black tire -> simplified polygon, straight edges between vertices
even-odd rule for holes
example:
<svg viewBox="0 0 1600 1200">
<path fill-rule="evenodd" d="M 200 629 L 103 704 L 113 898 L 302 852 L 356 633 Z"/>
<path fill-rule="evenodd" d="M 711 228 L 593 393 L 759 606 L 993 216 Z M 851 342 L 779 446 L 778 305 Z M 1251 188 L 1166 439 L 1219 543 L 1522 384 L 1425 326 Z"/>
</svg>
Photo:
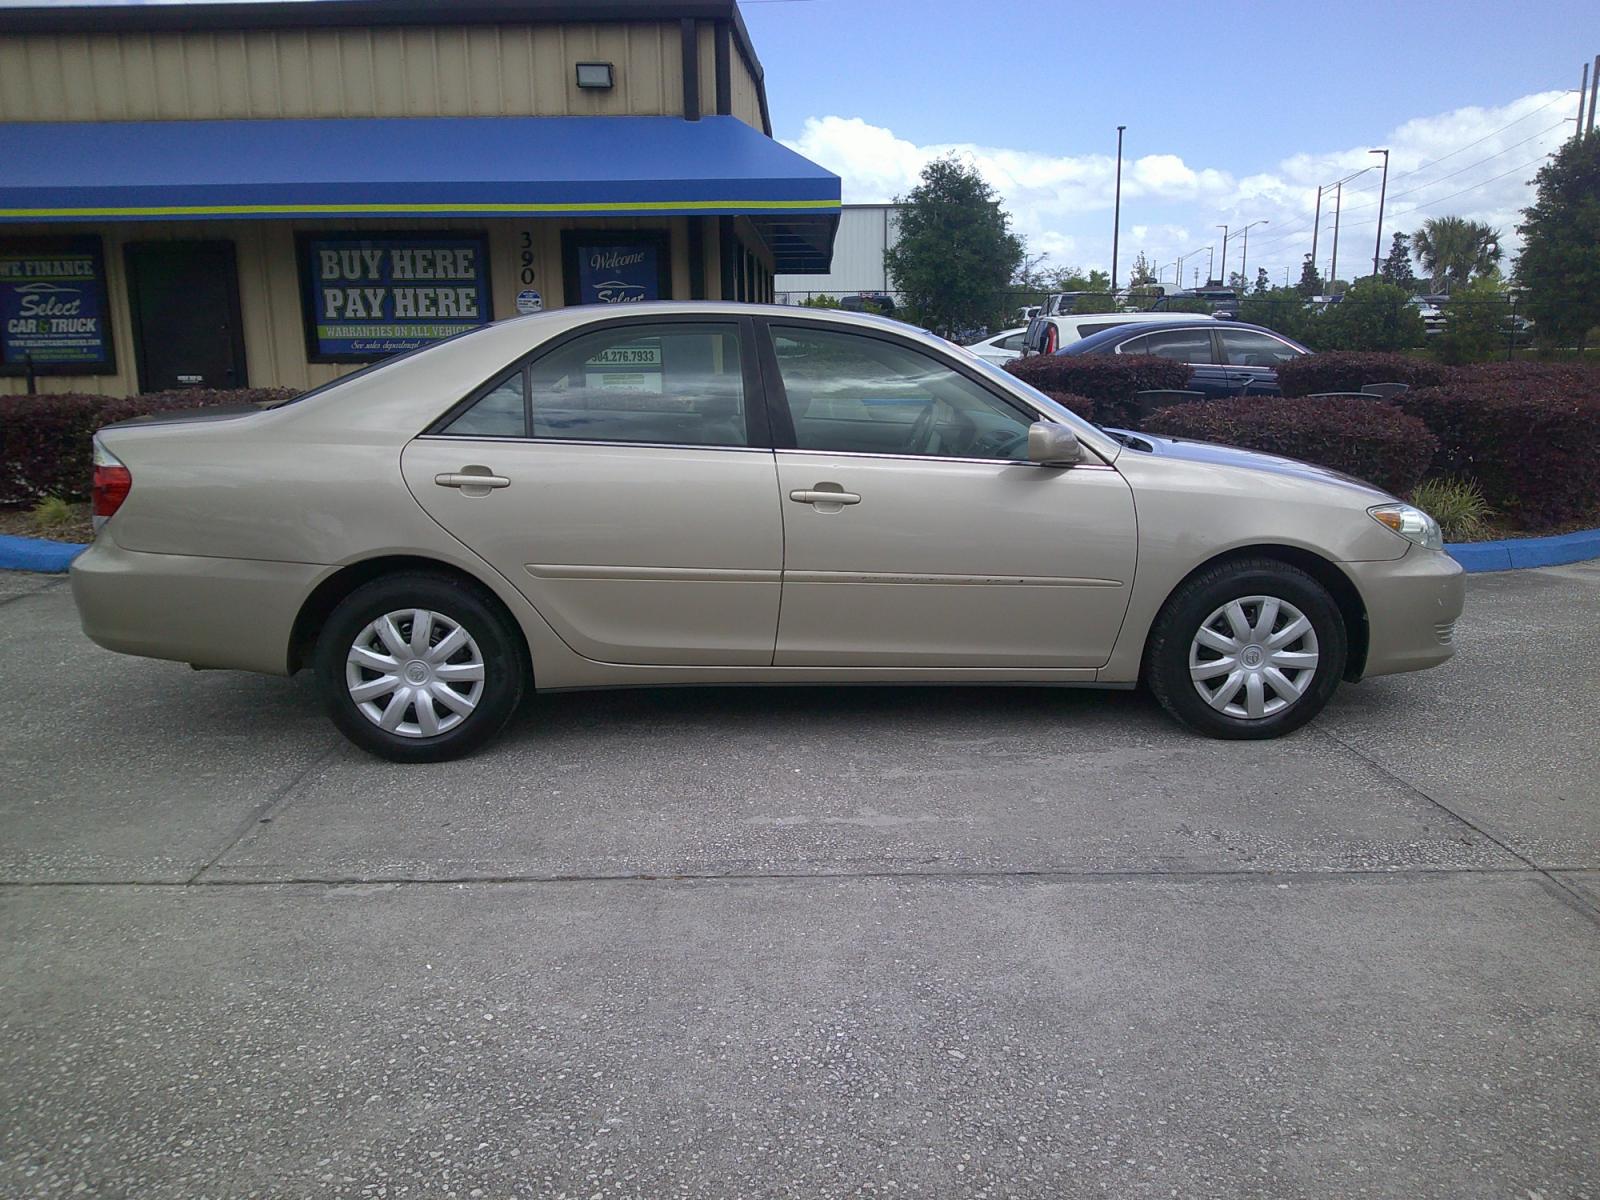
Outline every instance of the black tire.
<svg viewBox="0 0 1600 1200">
<path fill-rule="evenodd" d="M 315 671 L 330 717 L 343 734 L 361 748 L 387 760 L 410 763 L 446 761 L 470 753 L 497 735 L 516 711 L 528 686 L 530 671 L 522 634 L 493 599 L 465 581 L 423 572 L 407 572 L 383 577 L 358 587 L 333 610 L 320 633 L 315 651 Z M 351 694 L 347 678 L 347 658 L 359 635 L 387 613 L 424 609 L 458 625 L 475 643 L 484 671 L 473 709 L 439 734 L 409 736 L 384 729 L 366 715 Z M 440 724 L 453 718 L 446 705 L 429 702 L 431 711 L 444 713 Z M 412 724 L 421 724 L 415 703 L 409 710 Z M 454 684 L 457 689 L 470 690 L 472 684 Z M 409 624 L 400 628 L 409 636 Z"/>
<path fill-rule="evenodd" d="M 1306 572 L 1272 559 L 1252 559 L 1225 563 L 1202 571 L 1181 585 L 1169 599 L 1153 625 L 1145 656 L 1144 674 L 1147 685 L 1165 710 L 1182 725 L 1196 732 L 1222 739 L 1266 739 L 1292 732 L 1313 718 L 1328 702 L 1344 674 L 1348 655 L 1348 635 L 1340 610 L 1328 591 Z M 1190 649 L 1207 618 L 1234 600 L 1260 596 L 1272 597 L 1298 608 L 1311 624 L 1316 639 L 1317 663 L 1300 696 L 1276 712 L 1254 718 L 1231 715 L 1212 706 L 1199 692 L 1191 676 Z M 1260 607 L 1247 610 L 1247 615 L 1260 616 Z M 1277 694 L 1267 685 L 1268 703 Z M 1289 676 L 1298 684 L 1299 673 Z"/>
</svg>

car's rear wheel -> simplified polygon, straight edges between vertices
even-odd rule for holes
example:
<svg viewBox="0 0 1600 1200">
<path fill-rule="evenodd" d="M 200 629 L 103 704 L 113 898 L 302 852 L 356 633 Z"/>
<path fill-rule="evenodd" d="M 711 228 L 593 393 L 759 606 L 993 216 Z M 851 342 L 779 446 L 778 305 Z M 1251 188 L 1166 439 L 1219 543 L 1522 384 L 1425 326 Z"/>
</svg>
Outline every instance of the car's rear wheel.
<svg viewBox="0 0 1600 1200">
<path fill-rule="evenodd" d="M 1156 698 L 1177 721 L 1208 736 L 1235 739 L 1273 738 L 1301 727 L 1325 706 L 1344 673 L 1348 650 L 1347 632 L 1336 601 L 1318 581 L 1297 568 L 1270 559 L 1226 563 L 1202 572 L 1177 589 L 1155 621 L 1146 656 L 1145 678 Z"/>
<path fill-rule="evenodd" d="M 519 635 L 497 607 L 470 585 L 439 575 L 410 573 L 383 577 L 357 588 L 334 609 L 319 635 L 315 658 L 317 677 L 334 724 L 355 744 L 379 756 L 401 762 L 440 762 L 468 753 L 499 733 L 514 713 L 525 690 L 528 671 Z"/>
</svg>

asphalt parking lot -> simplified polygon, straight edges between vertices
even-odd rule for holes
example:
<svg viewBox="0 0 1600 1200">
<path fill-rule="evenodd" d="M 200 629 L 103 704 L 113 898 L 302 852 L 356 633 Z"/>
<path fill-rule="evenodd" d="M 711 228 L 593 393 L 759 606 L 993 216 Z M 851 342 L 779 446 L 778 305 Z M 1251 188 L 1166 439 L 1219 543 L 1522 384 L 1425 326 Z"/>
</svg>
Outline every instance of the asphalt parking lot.
<svg viewBox="0 0 1600 1200">
<path fill-rule="evenodd" d="M 1218 744 L 1179 733 L 1143 695 L 1026 689 L 661 691 L 538 697 L 503 742 L 463 764 L 402 768 L 363 757 L 326 724 L 309 682 L 204 672 L 104 653 L 83 639 L 63 580 L 0 575 L 0 1195 L 131 1197 L 1255 1197 L 1600 1198 L 1600 564 L 1473 577 L 1457 660 L 1437 671 L 1345 688 L 1320 722 L 1277 744 Z"/>
</svg>

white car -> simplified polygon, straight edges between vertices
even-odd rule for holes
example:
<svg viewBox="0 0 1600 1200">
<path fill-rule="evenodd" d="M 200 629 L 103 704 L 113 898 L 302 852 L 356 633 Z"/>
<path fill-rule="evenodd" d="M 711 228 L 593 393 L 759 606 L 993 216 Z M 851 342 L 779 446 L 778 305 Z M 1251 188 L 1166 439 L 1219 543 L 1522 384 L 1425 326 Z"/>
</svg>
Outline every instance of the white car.
<svg viewBox="0 0 1600 1200">
<path fill-rule="evenodd" d="M 969 344 L 965 348 L 978 357 L 996 365 L 1002 365 L 1020 356 L 1023 352 L 1023 341 L 1027 331 L 1025 326 L 1006 330 L 985 339 Z"/>
<path fill-rule="evenodd" d="M 1138 323 L 1171 323 L 1190 314 L 1160 311 L 1156 312 L 1110 312 L 1036 316 L 1025 329 L 1020 353 L 1053 353 L 1071 343 L 1107 329 Z"/>
</svg>

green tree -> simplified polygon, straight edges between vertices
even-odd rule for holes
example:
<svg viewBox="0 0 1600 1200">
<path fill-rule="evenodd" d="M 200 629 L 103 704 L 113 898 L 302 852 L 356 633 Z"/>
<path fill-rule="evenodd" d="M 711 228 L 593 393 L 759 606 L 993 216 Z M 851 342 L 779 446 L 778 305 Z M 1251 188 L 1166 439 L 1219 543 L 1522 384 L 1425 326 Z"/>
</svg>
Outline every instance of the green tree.
<svg viewBox="0 0 1600 1200">
<path fill-rule="evenodd" d="M 1025 247 L 1010 230 L 1010 219 L 992 190 L 975 168 L 953 155 L 931 161 L 922 172 L 920 183 L 895 203 L 900 204 L 899 241 L 885 253 L 885 265 L 894 289 L 903 296 L 910 320 L 946 337 L 988 327 L 1004 310 L 1007 285 L 1022 266 Z"/>
<path fill-rule="evenodd" d="M 1401 232 L 1395 232 L 1392 239 L 1391 250 L 1382 265 L 1380 273 L 1382 279 L 1386 282 L 1405 289 L 1409 293 L 1414 293 L 1418 282 L 1412 267 L 1410 241 L 1409 235 Z"/>
<path fill-rule="evenodd" d="M 1369 277 L 1356 281 L 1347 288 L 1340 303 L 1330 306 L 1314 320 L 1308 340 L 1319 350 L 1395 351 L 1422 345 L 1426 330 L 1417 308 L 1411 304 L 1409 294 L 1397 286 Z"/>
<path fill-rule="evenodd" d="M 836 309 L 840 308 L 839 300 L 826 292 L 809 296 L 804 300 L 800 302 L 801 306 L 820 309 Z"/>
<path fill-rule="evenodd" d="M 1253 292 L 1240 301 L 1239 320 L 1249 323 L 1260 325 L 1309 344 L 1314 340 L 1312 332 L 1314 317 L 1308 308 L 1305 296 L 1296 288 L 1270 288 L 1264 291 Z"/>
<path fill-rule="evenodd" d="M 1510 332 L 1506 324 L 1510 311 L 1509 299 L 1504 292 L 1504 284 L 1497 272 L 1479 277 L 1452 292 L 1443 309 L 1445 321 L 1443 330 L 1435 341 L 1436 352 L 1441 361 L 1452 364 L 1463 364 L 1487 360 L 1504 352 Z"/>
<path fill-rule="evenodd" d="M 1537 193 L 1534 203 L 1523 211 L 1524 221 L 1518 228 L 1524 243 L 1516 268 L 1517 281 L 1528 290 L 1526 312 L 1534 319 L 1541 341 L 1562 345 L 1575 344 L 1581 357 L 1592 329 L 1600 323 L 1600 130 L 1566 142 L 1536 176 Z"/>
<path fill-rule="evenodd" d="M 1439 290 L 1464 285 L 1473 277 L 1496 269 L 1502 257 L 1499 232 L 1486 224 L 1454 216 L 1427 219 L 1411 237 L 1412 246 L 1434 289 Z"/>
<path fill-rule="evenodd" d="M 1258 295 L 1267 293 L 1272 289 L 1267 269 L 1259 266 L 1252 291 Z"/>
<path fill-rule="evenodd" d="M 1301 276 L 1295 287 L 1302 297 L 1308 299 L 1313 296 L 1323 294 L 1324 283 L 1312 260 L 1311 255 L 1308 254 L 1304 257 Z"/>
<path fill-rule="evenodd" d="M 1157 279 L 1153 264 L 1142 250 L 1137 256 L 1128 279 L 1128 287 L 1133 288 L 1148 284 L 1155 283 Z"/>
</svg>

